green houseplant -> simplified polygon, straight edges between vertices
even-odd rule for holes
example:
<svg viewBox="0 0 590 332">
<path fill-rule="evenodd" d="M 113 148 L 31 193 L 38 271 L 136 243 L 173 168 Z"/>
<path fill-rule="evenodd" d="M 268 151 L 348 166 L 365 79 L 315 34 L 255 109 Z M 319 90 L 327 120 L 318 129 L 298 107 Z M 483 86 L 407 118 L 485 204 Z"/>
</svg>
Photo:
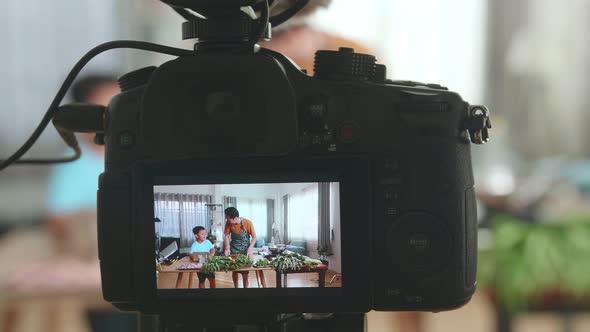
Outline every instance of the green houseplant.
<svg viewBox="0 0 590 332">
<path fill-rule="evenodd" d="M 478 269 L 478 287 L 492 293 L 494 298 L 509 310 L 520 310 L 532 306 L 546 306 L 580 304 L 590 304 L 590 216 L 579 216 L 542 224 L 528 224 L 513 217 L 504 215 L 494 219 L 492 244 L 490 248 L 480 251 Z"/>
<path fill-rule="evenodd" d="M 320 246 L 318 245 L 317 249 L 319 257 L 319 260 L 325 265 L 329 265 L 328 257 L 329 253 L 329 249 L 328 246 Z"/>
</svg>

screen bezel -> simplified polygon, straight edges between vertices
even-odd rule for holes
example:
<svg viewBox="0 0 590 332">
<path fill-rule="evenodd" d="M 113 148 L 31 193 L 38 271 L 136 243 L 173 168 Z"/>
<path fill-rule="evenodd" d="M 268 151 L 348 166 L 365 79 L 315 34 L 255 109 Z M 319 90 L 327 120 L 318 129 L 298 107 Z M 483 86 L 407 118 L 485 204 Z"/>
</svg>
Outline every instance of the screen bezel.
<svg viewBox="0 0 590 332">
<path fill-rule="evenodd" d="M 226 310 L 240 311 L 247 307 L 248 312 L 324 312 L 328 307 L 330 312 L 366 312 L 370 309 L 371 279 L 371 210 L 369 161 L 362 158 L 274 158 L 220 159 L 141 163 L 134 167 L 132 176 L 133 192 L 137 193 L 133 211 L 135 275 L 146 277 L 135 278 L 138 303 L 141 311 L 148 312 L 218 311 L 221 305 Z M 290 183 L 294 182 L 339 182 L 340 193 L 341 267 L 344 279 L 340 288 L 228 289 L 196 289 L 189 291 L 185 289 L 157 289 L 154 249 L 155 228 L 154 223 L 153 186 L 168 185 L 262 183 Z M 364 261 L 356 259 L 362 250 L 366 250 L 367 257 Z M 364 219 L 365 224 L 357 222 Z M 346 242 L 355 244 L 345 246 Z"/>
</svg>

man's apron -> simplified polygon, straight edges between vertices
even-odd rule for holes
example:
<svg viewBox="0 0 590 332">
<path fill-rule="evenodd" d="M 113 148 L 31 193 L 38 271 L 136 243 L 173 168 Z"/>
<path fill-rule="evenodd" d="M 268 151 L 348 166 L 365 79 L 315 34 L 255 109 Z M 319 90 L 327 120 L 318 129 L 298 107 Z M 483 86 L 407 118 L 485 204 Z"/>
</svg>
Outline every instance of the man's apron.
<svg viewBox="0 0 590 332">
<path fill-rule="evenodd" d="M 243 224 L 243 219 L 240 223 L 242 229 L 242 233 L 231 233 L 231 237 L 230 250 L 231 254 L 241 254 L 246 255 L 247 250 L 250 244 L 250 238 L 249 234 L 245 230 Z"/>
</svg>

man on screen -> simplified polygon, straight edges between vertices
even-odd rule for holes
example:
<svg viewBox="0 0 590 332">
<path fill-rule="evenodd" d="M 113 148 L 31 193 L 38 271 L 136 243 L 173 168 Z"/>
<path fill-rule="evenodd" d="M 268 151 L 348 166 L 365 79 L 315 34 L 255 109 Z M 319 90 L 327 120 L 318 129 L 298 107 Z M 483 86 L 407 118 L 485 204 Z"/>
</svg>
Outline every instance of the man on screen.
<svg viewBox="0 0 590 332">
<path fill-rule="evenodd" d="M 229 207 L 224 210 L 226 222 L 224 232 L 225 236 L 224 249 L 225 256 L 242 254 L 243 255 L 250 256 L 256 241 L 256 235 L 253 224 L 250 220 L 240 217 L 238 210 L 234 207 Z M 232 276 L 235 289 L 238 287 L 238 273 L 242 274 L 243 284 L 244 288 L 248 288 L 248 272 L 233 272 Z"/>
<path fill-rule="evenodd" d="M 200 226 L 193 227 L 193 233 L 195 237 L 196 241 L 192 245 L 190 250 L 191 258 L 197 253 L 207 253 L 212 256 L 216 255 L 215 254 L 215 249 L 212 243 L 207 239 L 206 240 L 207 235 L 204 227 Z M 210 288 L 216 288 L 215 279 L 215 274 L 213 273 L 197 272 L 198 277 L 199 281 L 199 288 L 205 288 L 205 280 L 208 279 L 210 284 Z"/>
</svg>

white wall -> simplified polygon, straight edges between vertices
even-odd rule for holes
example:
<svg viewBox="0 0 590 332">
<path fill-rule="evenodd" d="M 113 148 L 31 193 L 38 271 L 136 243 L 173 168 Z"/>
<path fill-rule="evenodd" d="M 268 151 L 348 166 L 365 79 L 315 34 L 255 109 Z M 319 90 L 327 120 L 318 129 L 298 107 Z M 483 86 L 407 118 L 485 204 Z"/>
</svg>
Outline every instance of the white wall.
<svg viewBox="0 0 590 332">
<path fill-rule="evenodd" d="M 311 186 L 315 185 L 317 183 L 290 183 L 286 184 L 281 184 L 280 190 L 280 195 L 283 196 L 287 194 L 292 194 L 303 190 L 310 187 Z"/>
<path fill-rule="evenodd" d="M 214 185 L 189 185 L 191 186 L 183 185 L 175 185 L 171 186 L 168 185 L 164 186 L 154 186 L 154 193 L 168 193 L 191 194 L 214 195 Z"/>
<path fill-rule="evenodd" d="M 232 196 L 245 198 L 258 199 L 273 199 L 276 195 L 277 191 L 279 190 L 276 185 L 272 184 L 242 184 L 238 185 L 219 185 L 220 190 L 219 193 L 222 196 Z"/>
</svg>

